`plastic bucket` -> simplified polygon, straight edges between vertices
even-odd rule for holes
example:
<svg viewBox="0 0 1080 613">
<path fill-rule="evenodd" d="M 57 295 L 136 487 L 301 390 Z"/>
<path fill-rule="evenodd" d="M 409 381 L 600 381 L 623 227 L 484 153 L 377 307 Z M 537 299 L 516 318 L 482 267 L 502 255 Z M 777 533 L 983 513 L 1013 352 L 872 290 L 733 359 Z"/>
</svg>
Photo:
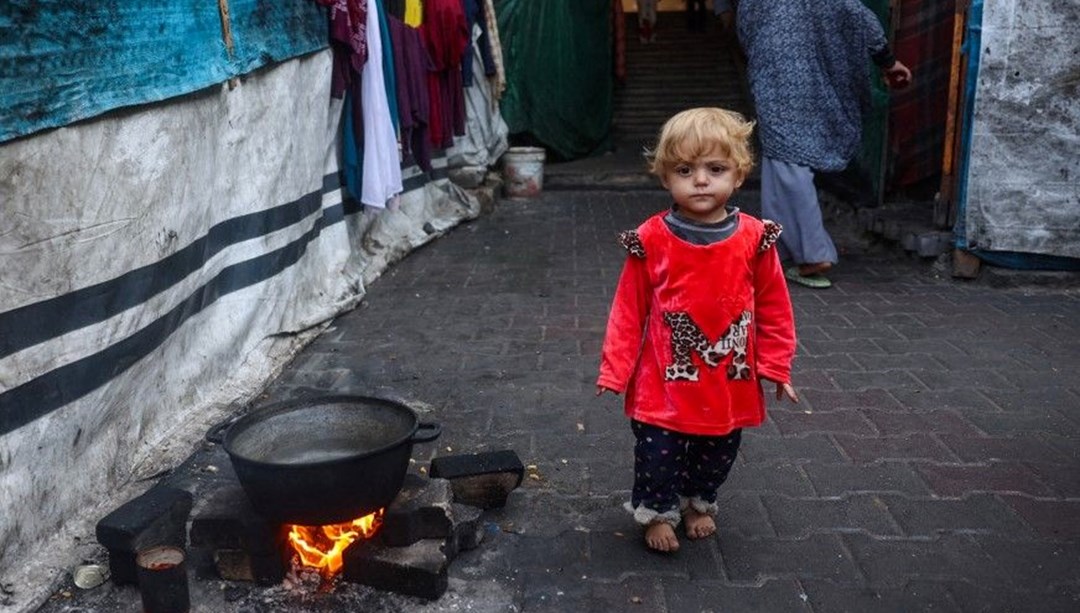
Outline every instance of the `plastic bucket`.
<svg viewBox="0 0 1080 613">
<path fill-rule="evenodd" d="M 536 196 L 542 191 L 543 183 L 543 169 L 545 157 L 545 150 L 537 147 L 510 147 L 503 156 L 503 165 L 506 195 L 510 197 L 523 198 Z"/>
</svg>

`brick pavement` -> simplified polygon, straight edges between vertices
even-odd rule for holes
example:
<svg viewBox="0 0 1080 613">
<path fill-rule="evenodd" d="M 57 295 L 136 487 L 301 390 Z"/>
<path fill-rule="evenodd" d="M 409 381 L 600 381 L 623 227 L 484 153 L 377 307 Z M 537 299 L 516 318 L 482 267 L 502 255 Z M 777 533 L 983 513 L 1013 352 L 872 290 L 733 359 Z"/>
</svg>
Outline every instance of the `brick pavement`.
<svg viewBox="0 0 1080 613">
<path fill-rule="evenodd" d="M 666 204 L 663 192 L 549 192 L 534 201 L 501 201 L 494 213 L 462 226 L 410 255 L 371 285 L 361 306 L 340 318 L 292 362 L 266 390 L 266 401 L 332 392 L 394 395 L 420 403 L 444 429 L 438 442 L 415 447 L 416 470 L 436 455 L 513 448 L 531 470 L 503 510 L 487 514 L 489 533 L 483 545 L 453 561 L 449 591 L 434 604 L 364 591 L 348 606 L 298 604 L 289 610 L 606 612 L 611 611 L 1080 611 L 1080 293 L 1075 289 L 1002 289 L 938 278 L 932 266 L 892 253 L 867 253 L 853 236 L 838 235 L 845 255 L 831 291 L 792 289 L 800 336 L 794 376 L 804 402 L 772 406 L 768 423 L 745 436 L 740 457 L 722 493 L 717 537 L 684 544 L 676 555 L 650 554 L 622 506 L 631 485 L 632 437 L 618 397 L 595 398 L 593 385 L 608 305 L 624 256 L 613 237 Z M 264 611 L 257 589 L 227 610 Z M 100 597 L 122 612 L 133 590 Z"/>
<path fill-rule="evenodd" d="M 929 265 L 894 254 L 850 253 L 836 271 L 831 291 L 792 289 L 800 336 L 794 376 L 804 403 L 771 407 L 769 423 L 744 438 L 743 452 L 722 492 L 719 535 L 703 542 L 689 542 L 673 557 L 648 553 L 620 504 L 629 495 L 632 438 L 617 397 L 593 397 L 595 372 L 606 313 L 623 256 L 613 237 L 665 204 L 663 193 L 549 192 L 536 201 L 503 201 L 492 215 L 468 224 L 410 256 L 371 286 L 365 302 L 304 351 L 270 388 L 270 397 L 309 393 L 313 381 L 342 392 L 389 393 L 426 402 L 445 431 L 437 445 L 417 448 L 421 464 L 435 454 L 513 448 L 534 471 L 494 520 L 500 528 L 480 549 L 458 559 L 452 567 L 451 601 L 481 606 L 494 583 L 510 602 L 505 610 L 544 611 L 721 611 L 1013 610 L 1074 611 L 1080 608 L 1080 294 L 1073 290 L 999 289 L 937 277 Z"/>
</svg>

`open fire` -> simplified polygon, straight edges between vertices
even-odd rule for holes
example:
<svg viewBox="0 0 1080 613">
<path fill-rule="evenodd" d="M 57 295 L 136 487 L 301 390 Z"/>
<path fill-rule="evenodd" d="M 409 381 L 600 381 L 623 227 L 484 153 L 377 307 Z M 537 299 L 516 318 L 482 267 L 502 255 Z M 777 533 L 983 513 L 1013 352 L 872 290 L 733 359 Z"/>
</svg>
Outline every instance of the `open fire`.
<svg viewBox="0 0 1080 613">
<path fill-rule="evenodd" d="M 290 524 L 285 526 L 288 531 L 288 539 L 302 566 L 317 570 L 324 580 L 330 580 L 339 573 L 344 565 L 343 554 L 346 548 L 358 539 L 369 538 L 375 534 L 381 524 L 384 510 L 380 509 L 376 512 L 345 523 L 320 526 L 303 526 Z"/>
</svg>

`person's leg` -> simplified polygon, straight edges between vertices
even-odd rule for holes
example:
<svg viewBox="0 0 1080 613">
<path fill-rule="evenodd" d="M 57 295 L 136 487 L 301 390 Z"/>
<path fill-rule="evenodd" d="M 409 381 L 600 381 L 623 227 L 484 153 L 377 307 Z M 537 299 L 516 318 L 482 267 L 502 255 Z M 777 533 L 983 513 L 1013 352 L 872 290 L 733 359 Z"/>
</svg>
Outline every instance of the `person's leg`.
<svg viewBox="0 0 1080 613">
<path fill-rule="evenodd" d="M 687 473 L 680 491 L 680 506 L 684 515 L 685 529 L 688 537 L 692 539 L 705 538 L 715 533 L 716 527 L 714 518 L 717 512 L 717 490 L 726 479 L 735 460 L 741 440 L 741 429 L 737 429 L 726 435 L 720 436 L 699 436 L 689 437 L 687 452 Z"/>
<path fill-rule="evenodd" d="M 685 456 L 685 440 L 677 433 L 633 420 L 631 424 L 636 439 L 635 450 L 634 483 L 631 500 L 627 506 L 637 522 L 646 528 L 645 540 L 648 546 L 654 550 L 668 552 L 678 550 L 679 544 L 674 529 L 681 521 L 678 493 L 682 477 L 680 464 Z"/>
<path fill-rule="evenodd" d="M 763 157 L 761 175 L 762 216 L 781 224 L 783 231 L 780 238 L 781 255 L 791 259 L 795 264 L 807 267 L 802 270 L 803 274 L 812 274 L 826 270 L 837 261 L 837 252 L 834 244 L 824 226 L 819 202 L 813 180 L 814 176 L 811 168 Z"/>
</svg>

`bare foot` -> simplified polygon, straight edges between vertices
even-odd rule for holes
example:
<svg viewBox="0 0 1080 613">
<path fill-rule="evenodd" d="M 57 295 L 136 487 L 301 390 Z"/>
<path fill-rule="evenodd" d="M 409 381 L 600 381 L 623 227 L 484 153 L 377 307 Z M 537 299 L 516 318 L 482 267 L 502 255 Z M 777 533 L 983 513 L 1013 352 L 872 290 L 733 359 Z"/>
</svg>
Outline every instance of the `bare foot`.
<svg viewBox="0 0 1080 613">
<path fill-rule="evenodd" d="M 676 552 L 679 548 L 679 543 L 673 527 L 669 524 L 665 522 L 657 522 L 650 524 L 646 527 L 645 539 L 648 546 L 655 551 L 664 552 Z"/>
<path fill-rule="evenodd" d="M 692 508 L 688 508 L 684 514 L 684 522 L 687 535 L 690 539 L 699 539 L 708 537 L 716 533 L 716 525 L 714 519 L 709 515 L 698 512 Z"/>
<path fill-rule="evenodd" d="M 832 268 L 832 264 L 829 262 L 822 262 L 818 263 L 807 263 L 798 265 L 799 274 L 802 276 L 810 276 L 827 272 Z"/>
</svg>

